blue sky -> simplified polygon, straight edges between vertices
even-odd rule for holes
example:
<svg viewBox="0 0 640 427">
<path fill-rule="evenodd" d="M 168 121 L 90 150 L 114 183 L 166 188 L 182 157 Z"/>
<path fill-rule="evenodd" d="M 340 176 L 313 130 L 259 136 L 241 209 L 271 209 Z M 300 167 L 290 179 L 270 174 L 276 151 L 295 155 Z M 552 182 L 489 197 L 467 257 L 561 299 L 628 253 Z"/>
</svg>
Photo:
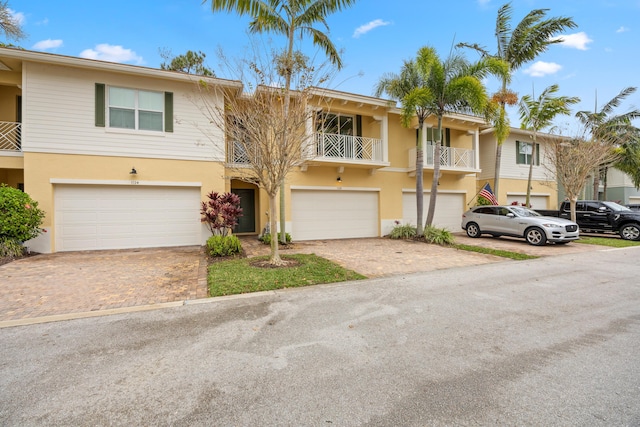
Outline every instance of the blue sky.
<svg viewBox="0 0 640 427">
<path fill-rule="evenodd" d="M 193 49 L 207 54 L 207 63 L 220 77 L 234 77 L 221 75 L 216 52 L 220 46 L 229 57 L 242 57 L 249 43 L 246 31 L 248 19 L 225 13 L 212 13 L 209 5 L 198 0 L 110 1 L 106 2 L 31 0 L 9 0 L 9 7 L 21 21 L 28 37 L 18 43 L 25 49 L 155 67 L 163 61 L 159 51 L 164 48 L 177 55 Z M 374 85 L 385 72 L 398 72 L 404 60 L 414 57 L 418 49 L 425 45 L 432 45 L 442 57 L 446 57 L 453 45 L 459 42 L 477 43 L 495 52 L 496 42 L 493 34 L 497 10 L 506 0 L 454 0 L 446 2 L 403 0 L 361 0 L 351 8 L 329 17 L 330 36 L 342 53 L 345 66 L 329 85 L 333 89 L 372 96 Z M 561 45 L 557 45 L 515 73 L 511 87 L 520 95 L 538 93 L 551 84 L 559 83 L 561 95 L 578 96 L 583 100 L 574 110 L 593 110 L 597 99 L 600 106 L 628 86 L 640 86 L 640 0 L 513 0 L 513 25 L 534 8 L 550 8 L 549 16 L 570 16 L 578 24 L 578 28 L 568 31 Z M 640 108 L 640 93 L 636 93 L 617 111 L 621 113 L 633 108 Z M 562 127 L 576 128 L 574 118 L 567 117 L 556 121 Z M 305 43 L 302 48 L 309 57 L 319 54 L 310 44 Z M 284 46 L 284 39 L 272 35 L 274 45 Z M 491 92 L 497 88 L 497 83 L 491 79 L 486 82 Z M 511 111 L 512 126 L 520 125 L 517 115 Z M 475 52 L 466 50 L 468 59 L 478 59 Z"/>
</svg>

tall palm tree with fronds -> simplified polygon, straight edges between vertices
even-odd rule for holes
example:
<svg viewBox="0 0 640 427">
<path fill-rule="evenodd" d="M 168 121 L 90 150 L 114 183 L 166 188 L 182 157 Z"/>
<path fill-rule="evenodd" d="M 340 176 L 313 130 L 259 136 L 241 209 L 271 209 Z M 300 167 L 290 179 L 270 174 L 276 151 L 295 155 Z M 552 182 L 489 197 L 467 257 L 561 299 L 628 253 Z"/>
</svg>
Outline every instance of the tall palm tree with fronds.
<svg viewBox="0 0 640 427">
<path fill-rule="evenodd" d="M 549 9 L 537 9 L 530 11 L 513 29 L 511 25 L 512 11 L 511 3 L 507 3 L 498 10 L 495 29 L 495 34 L 497 41 L 497 53 L 491 54 L 483 47 L 477 44 L 461 43 L 457 45 L 471 48 L 477 51 L 484 57 L 492 56 L 501 59 L 510 65 L 511 74 L 547 50 L 550 45 L 562 42 L 561 38 L 554 37 L 568 29 L 575 28 L 576 24 L 570 17 L 546 18 Z M 494 187 L 495 195 L 499 198 L 499 182 L 502 146 L 509 135 L 510 131 L 509 119 L 506 113 L 506 105 L 516 105 L 518 96 L 508 88 L 509 79 L 503 78 L 501 82 L 501 88 L 492 98 L 499 106 L 498 110 L 491 120 L 494 128 L 497 141 L 495 164 Z"/>
<path fill-rule="evenodd" d="M 296 36 L 312 36 L 313 44 L 323 50 L 329 60 L 337 69 L 341 69 L 343 65 L 339 52 L 326 33 L 316 28 L 316 24 L 321 23 L 328 30 L 326 19 L 328 15 L 338 12 L 354 4 L 356 0 L 211 0 L 213 12 L 221 11 L 234 12 L 240 15 L 249 15 L 252 19 L 249 25 L 250 32 L 255 33 L 269 32 L 285 36 L 287 40 L 287 46 L 279 60 L 278 68 L 285 80 L 285 116 L 289 110 L 291 82 L 296 67 L 295 42 Z M 285 211 L 284 180 L 280 190 L 280 241 L 286 245 L 285 223 L 286 225 Z"/>
<path fill-rule="evenodd" d="M 519 108 L 521 123 L 521 129 L 532 130 L 532 147 L 530 159 L 525 205 L 530 207 L 530 201 L 533 167 L 536 156 L 537 137 L 537 133 L 542 130 L 551 126 L 556 116 L 570 114 L 570 106 L 580 101 L 579 97 L 555 96 L 559 89 L 559 85 L 555 84 L 544 89 L 538 98 L 534 99 L 533 96 L 527 95 L 523 96 L 520 101 Z"/>
<path fill-rule="evenodd" d="M 399 76 L 387 75 L 380 80 L 376 89 L 377 96 L 385 92 L 393 98 L 400 100 L 402 104 L 401 117 L 403 126 L 408 127 L 413 117 L 417 115 L 419 134 L 417 142 L 416 159 L 417 227 L 419 236 L 423 233 L 422 221 L 423 207 L 422 203 L 423 193 L 422 183 L 423 167 L 423 151 L 421 133 L 424 121 L 430 115 L 437 117 L 437 129 L 434 147 L 434 168 L 431 188 L 429 209 L 427 215 L 426 226 L 432 225 L 437 197 L 437 186 L 440 173 L 440 148 L 442 141 L 442 122 L 445 114 L 453 112 L 469 112 L 480 113 L 485 111 L 488 101 L 486 91 L 481 80 L 489 74 L 504 76 L 508 74 L 508 65 L 502 61 L 492 57 L 484 58 L 475 63 L 471 63 L 454 51 L 443 62 L 433 47 L 424 47 L 419 50 L 415 60 L 406 62 Z"/>
<path fill-rule="evenodd" d="M 423 136 L 423 123 L 430 114 L 427 107 L 428 101 L 420 96 L 421 90 L 427 86 L 426 76 L 420 70 L 415 60 L 409 60 L 404 62 L 399 74 L 387 73 L 380 78 L 374 91 L 375 96 L 380 97 L 384 92 L 392 99 L 402 102 L 401 124 L 405 127 L 409 127 L 414 114 L 418 121 L 418 130 L 416 140 L 416 178 L 417 236 L 423 236 L 423 227 L 422 223 L 424 210 L 423 193 L 424 148 L 422 140 Z"/>
<path fill-rule="evenodd" d="M 640 189 L 640 129 L 637 129 L 632 132 L 628 139 L 616 149 L 618 154 L 618 160 L 613 164 L 616 168 L 625 173 L 630 177 L 636 189 Z"/>
<path fill-rule="evenodd" d="M 605 104 L 602 107 L 599 112 L 596 106 L 593 112 L 585 111 L 580 111 L 576 113 L 576 117 L 584 127 L 592 142 L 611 145 L 614 148 L 618 148 L 631 141 L 638 135 L 638 129 L 633 124 L 632 120 L 640 118 L 640 110 L 634 109 L 622 114 L 615 114 L 615 109 L 619 107 L 625 99 L 636 91 L 637 87 L 627 87 Z M 594 198 L 598 198 L 601 171 L 602 167 L 608 165 L 603 165 L 594 172 L 593 192 Z"/>
</svg>

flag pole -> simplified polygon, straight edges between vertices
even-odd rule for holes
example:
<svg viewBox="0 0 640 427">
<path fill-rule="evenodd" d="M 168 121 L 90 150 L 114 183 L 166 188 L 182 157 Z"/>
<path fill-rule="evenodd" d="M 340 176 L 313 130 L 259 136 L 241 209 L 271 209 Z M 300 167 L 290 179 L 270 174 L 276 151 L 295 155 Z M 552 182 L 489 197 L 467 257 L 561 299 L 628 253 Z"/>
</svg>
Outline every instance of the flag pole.
<svg viewBox="0 0 640 427">
<path fill-rule="evenodd" d="M 483 185 L 481 188 L 467 204 L 467 207 L 476 199 L 484 187 Z M 489 183 L 487 180 L 485 183 L 485 185 Z"/>
</svg>

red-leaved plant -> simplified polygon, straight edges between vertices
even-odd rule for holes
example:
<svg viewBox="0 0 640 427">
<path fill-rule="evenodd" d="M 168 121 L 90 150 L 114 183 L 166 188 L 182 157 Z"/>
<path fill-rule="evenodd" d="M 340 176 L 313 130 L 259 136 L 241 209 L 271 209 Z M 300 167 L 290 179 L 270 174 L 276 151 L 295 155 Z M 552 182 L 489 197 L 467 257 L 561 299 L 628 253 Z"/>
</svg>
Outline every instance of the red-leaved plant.
<svg viewBox="0 0 640 427">
<path fill-rule="evenodd" d="M 237 220 L 242 214 L 242 208 L 240 208 L 240 198 L 237 194 L 231 193 L 222 193 L 212 192 L 207 195 L 209 201 L 202 203 L 201 208 L 202 222 L 206 223 L 213 235 L 220 235 L 224 236 L 229 235 L 232 229 L 238 224 Z"/>
</svg>

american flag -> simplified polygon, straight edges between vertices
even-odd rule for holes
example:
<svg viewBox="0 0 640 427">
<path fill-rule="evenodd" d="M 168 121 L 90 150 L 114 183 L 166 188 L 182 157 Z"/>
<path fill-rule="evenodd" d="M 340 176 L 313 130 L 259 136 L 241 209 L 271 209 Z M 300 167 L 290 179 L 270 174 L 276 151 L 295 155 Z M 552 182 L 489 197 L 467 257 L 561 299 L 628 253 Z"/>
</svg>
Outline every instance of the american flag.
<svg viewBox="0 0 640 427">
<path fill-rule="evenodd" d="M 480 190 L 479 195 L 490 201 L 492 205 L 497 205 L 499 204 L 497 199 L 492 191 L 491 187 L 490 187 L 489 183 L 486 183 L 484 187 Z"/>
</svg>

